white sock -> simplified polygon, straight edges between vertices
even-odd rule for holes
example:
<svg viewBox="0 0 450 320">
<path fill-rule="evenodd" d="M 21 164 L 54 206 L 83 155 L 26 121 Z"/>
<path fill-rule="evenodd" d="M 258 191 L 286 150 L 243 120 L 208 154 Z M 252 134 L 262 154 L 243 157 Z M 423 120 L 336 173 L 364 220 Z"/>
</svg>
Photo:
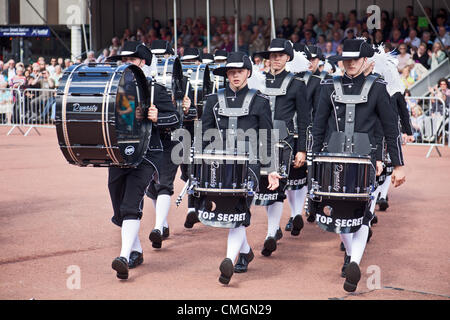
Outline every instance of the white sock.
<svg viewBox="0 0 450 320">
<path fill-rule="evenodd" d="M 344 244 L 347 256 L 351 256 L 352 254 L 352 245 L 353 233 L 341 233 L 339 235 L 341 239 L 341 240 Z"/>
<path fill-rule="evenodd" d="M 291 216 L 292 218 L 296 216 L 297 215 L 302 215 L 303 210 L 307 192 L 307 187 L 305 186 L 298 190 L 287 190 L 286 194 L 291 208 Z"/>
<path fill-rule="evenodd" d="M 268 219 L 268 230 L 267 237 L 275 237 L 276 233 L 279 228 L 280 220 L 282 215 L 283 207 L 283 203 L 278 201 L 271 204 L 273 205 L 266 206 L 267 213 Z"/>
<path fill-rule="evenodd" d="M 359 265 L 363 255 L 366 245 L 369 231 L 369 227 L 365 225 L 362 225 L 358 231 L 353 234 L 352 249 L 351 262 L 355 262 Z"/>
<path fill-rule="evenodd" d="M 158 195 L 156 203 L 156 210 L 155 229 L 161 230 L 161 234 L 163 232 L 163 228 L 164 224 L 166 221 L 170 207 L 171 198 L 170 195 L 162 194 L 163 195 Z"/>
<path fill-rule="evenodd" d="M 129 260 L 129 256 L 132 250 L 133 245 L 136 239 L 136 237 L 138 237 L 140 225 L 140 220 L 124 220 L 122 224 L 121 232 L 122 242 L 122 246 L 120 254 L 121 257 L 126 257 L 127 261 Z"/>
<path fill-rule="evenodd" d="M 240 249 L 240 253 L 242 253 L 246 254 L 250 252 L 250 247 L 247 240 L 245 226 L 244 228 L 244 240 Z"/>
<path fill-rule="evenodd" d="M 138 233 L 136 237 L 136 238 L 132 246 L 131 251 L 136 251 L 142 253 L 143 250 L 140 242 L 139 235 Z"/>
<path fill-rule="evenodd" d="M 227 258 L 231 259 L 232 263 L 234 264 L 237 257 L 241 248 L 246 237 L 246 231 L 244 226 L 240 226 L 240 227 L 232 229 L 229 230 L 227 245 Z"/>
<path fill-rule="evenodd" d="M 387 176 L 386 175 L 386 179 L 382 185 L 381 184 L 380 198 L 386 199 L 387 195 L 391 182 L 391 175 Z"/>
<path fill-rule="evenodd" d="M 152 199 L 153 204 L 155 209 L 156 209 L 157 201 L 158 200 Z"/>
<path fill-rule="evenodd" d="M 371 200 L 370 211 L 373 215 L 375 209 L 376 203 L 381 190 L 381 187 L 380 184 L 372 194 L 373 198 L 373 200 Z"/>
</svg>

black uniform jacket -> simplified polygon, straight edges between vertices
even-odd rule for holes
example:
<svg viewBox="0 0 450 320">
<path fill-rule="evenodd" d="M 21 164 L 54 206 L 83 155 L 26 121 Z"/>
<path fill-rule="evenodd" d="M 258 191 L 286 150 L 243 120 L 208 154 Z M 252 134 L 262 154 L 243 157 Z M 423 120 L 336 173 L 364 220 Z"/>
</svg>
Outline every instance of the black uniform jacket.
<svg viewBox="0 0 450 320">
<path fill-rule="evenodd" d="M 276 102 L 274 120 L 284 120 L 288 129 L 292 134 L 294 131 L 294 116 L 297 112 L 297 126 L 298 130 L 297 151 L 300 152 L 306 152 L 306 130 L 309 123 L 309 114 L 310 110 L 309 105 L 307 102 L 307 91 L 305 83 L 302 79 L 295 77 L 288 86 L 286 95 L 280 96 L 277 97 Z M 282 83 L 288 72 L 285 70 L 275 76 L 270 73 L 265 73 L 266 79 L 266 88 L 277 88 L 281 87 Z M 293 135 L 291 141 L 288 141 L 293 148 Z"/>
<path fill-rule="evenodd" d="M 392 107 L 388 107 L 391 103 L 389 95 L 387 91 L 385 82 L 381 80 L 376 80 L 369 93 L 368 102 L 356 105 L 354 132 L 367 133 L 373 150 L 375 150 L 377 145 L 375 130 L 378 118 L 382 126 L 388 149 L 392 162 L 394 166 L 403 165 L 403 159 L 401 147 L 401 135 L 398 128 L 397 115 Z M 332 131 L 345 131 L 345 104 L 335 102 L 333 97 L 335 93 L 332 79 L 322 81 L 321 91 L 318 109 L 315 116 L 312 130 L 313 134 L 313 152 L 320 152 L 331 136 Z M 359 94 L 366 78 L 363 73 L 353 79 L 345 74 L 342 78 L 344 94 Z"/>
<path fill-rule="evenodd" d="M 246 131 L 253 128 L 259 134 L 259 129 L 263 129 L 267 130 L 267 146 L 271 146 L 270 141 L 270 131 L 273 127 L 272 123 L 270 107 L 268 98 L 258 91 L 254 97 L 249 109 L 249 115 L 238 117 L 237 128 Z M 219 129 L 225 147 L 226 133 L 226 129 L 228 129 L 229 121 L 229 117 L 218 115 L 218 98 L 217 94 L 212 94 L 207 97 L 201 121 L 202 119 L 202 133 L 205 133 L 209 129 Z M 229 109 L 230 108 L 240 108 L 242 105 L 246 95 L 249 90 L 247 86 L 236 92 L 232 91 L 227 84 L 225 94 Z M 266 165 L 260 165 L 263 167 L 271 167 L 269 163 Z M 205 146 L 210 143 L 204 141 L 202 146 Z M 268 150 L 266 155 L 270 156 L 270 150 Z M 258 137 L 258 142 L 261 143 L 259 139 L 261 137 Z"/>
<path fill-rule="evenodd" d="M 314 117 L 315 113 L 317 109 L 320 97 L 320 85 L 321 81 L 320 74 L 319 70 L 315 70 L 317 71 L 311 75 L 308 82 L 306 83 L 307 93 L 307 102 L 310 108 L 310 117 L 309 124 L 312 124 Z M 301 78 L 303 78 L 306 72 L 302 72 L 297 75 Z"/>
</svg>

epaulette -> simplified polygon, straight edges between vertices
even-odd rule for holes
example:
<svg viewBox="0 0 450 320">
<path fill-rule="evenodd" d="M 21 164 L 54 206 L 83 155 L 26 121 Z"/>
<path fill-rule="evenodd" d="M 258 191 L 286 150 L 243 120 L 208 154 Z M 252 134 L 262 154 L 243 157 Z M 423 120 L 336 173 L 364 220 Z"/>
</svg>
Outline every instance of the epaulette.
<svg viewBox="0 0 450 320">
<path fill-rule="evenodd" d="M 384 79 L 380 78 L 379 77 L 376 81 L 376 82 L 387 85 L 387 83 Z"/>
<path fill-rule="evenodd" d="M 265 99 L 270 100 L 269 96 L 264 94 L 259 91 L 255 94 Z"/>
<path fill-rule="evenodd" d="M 294 79 L 297 80 L 304 82 L 305 82 L 305 79 L 304 78 L 295 76 Z"/>
<path fill-rule="evenodd" d="M 322 78 L 318 75 L 313 74 L 312 76 L 320 79 Z"/>
<path fill-rule="evenodd" d="M 209 97 L 211 97 L 215 95 L 217 95 L 217 93 L 209 93 L 211 94 L 207 94 L 203 97 L 206 99 Z"/>
</svg>

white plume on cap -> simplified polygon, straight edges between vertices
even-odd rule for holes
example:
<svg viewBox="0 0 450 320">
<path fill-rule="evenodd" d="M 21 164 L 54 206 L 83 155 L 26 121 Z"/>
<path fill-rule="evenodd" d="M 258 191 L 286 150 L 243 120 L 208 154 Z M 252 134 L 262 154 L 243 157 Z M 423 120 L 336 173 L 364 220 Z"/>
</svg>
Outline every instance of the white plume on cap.
<svg viewBox="0 0 450 320">
<path fill-rule="evenodd" d="M 143 66 L 142 69 L 146 77 L 149 78 L 153 77 L 153 75 L 157 75 L 158 74 L 157 63 L 157 58 L 154 53 L 153 55 L 152 53 L 152 62 L 150 66 L 146 65 Z"/>
<path fill-rule="evenodd" d="M 260 71 L 258 65 L 252 63 L 252 75 L 248 78 L 248 82 L 247 83 L 249 88 L 251 89 L 255 89 L 260 91 L 263 92 L 265 88 L 265 78 L 264 74 Z"/>
<path fill-rule="evenodd" d="M 393 51 L 386 53 L 384 49 L 384 44 L 375 47 L 375 52 L 374 56 L 369 58 L 369 62 L 375 62 L 374 69 L 373 71 L 382 75 L 387 83 L 387 90 L 390 96 L 394 95 L 397 92 L 404 93 L 405 87 L 397 68 L 398 62 L 396 55 Z"/>
<path fill-rule="evenodd" d="M 294 56 L 292 60 L 286 63 L 286 70 L 290 72 L 295 73 L 303 72 L 309 70 L 310 62 L 306 57 L 306 53 L 297 51 L 294 50 Z"/>
</svg>

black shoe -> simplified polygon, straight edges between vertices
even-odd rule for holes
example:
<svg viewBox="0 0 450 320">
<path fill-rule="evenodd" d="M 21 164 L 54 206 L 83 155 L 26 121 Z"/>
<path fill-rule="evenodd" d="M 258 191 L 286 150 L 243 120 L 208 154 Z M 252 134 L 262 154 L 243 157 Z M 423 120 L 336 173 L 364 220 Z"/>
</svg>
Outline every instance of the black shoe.
<svg viewBox="0 0 450 320">
<path fill-rule="evenodd" d="M 346 251 L 345 246 L 343 242 L 341 242 L 340 245 L 340 250 L 342 251 Z"/>
<path fill-rule="evenodd" d="M 114 259 L 112 263 L 112 269 L 113 269 L 117 272 L 116 277 L 117 275 L 117 278 L 124 280 L 128 279 L 128 269 L 129 269 L 127 260 L 123 257 L 118 257 Z"/>
<path fill-rule="evenodd" d="M 169 227 L 163 227 L 163 231 L 162 236 L 163 239 L 167 239 L 168 238 L 170 234 L 169 229 Z"/>
<path fill-rule="evenodd" d="M 137 251 L 132 251 L 129 258 L 128 268 L 131 269 L 132 269 L 138 266 L 143 263 L 143 253 L 141 253 Z"/>
<path fill-rule="evenodd" d="M 290 217 L 288 223 L 286 224 L 285 231 L 291 231 L 293 226 L 292 223 L 293 219 L 294 218 Z"/>
<path fill-rule="evenodd" d="M 269 256 L 275 251 L 277 247 L 276 240 L 274 237 L 268 237 L 265 241 L 263 251 L 262 249 L 261 254 L 265 256 Z"/>
<path fill-rule="evenodd" d="M 234 272 L 233 264 L 230 258 L 225 258 L 220 265 L 219 269 L 221 273 L 219 280 L 222 284 L 227 284 L 229 283 Z"/>
<path fill-rule="evenodd" d="M 298 215 L 294 217 L 293 222 L 293 228 L 291 232 L 291 235 L 296 236 L 298 236 L 304 225 L 303 220 L 301 215 Z"/>
<path fill-rule="evenodd" d="M 248 265 L 254 258 L 254 254 L 252 250 L 250 249 L 249 253 L 246 254 L 242 253 L 239 254 L 238 260 L 234 268 L 234 272 L 239 273 L 243 273 L 247 272 L 248 266 Z"/>
<path fill-rule="evenodd" d="M 350 262 L 351 256 L 348 256 L 345 252 L 344 258 L 344 262 L 343 266 L 341 270 L 341 277 L 345 278 L 346 276 L 346 275 L 345 271 Z"/>
<path fill-rule="evenodd" d="M 275 236 L 276 241 L 278 241 L 282 239 L 283 235 L 281 228 L 278 228 L 278 229 Z"/>
<path fill-rule="evenodd" d="M 389 206 L 388 201 L 386 199 L 382 198 L 380 198 L 378 202 L 380 212 L 381 211 L 386 211 L 386 210 Z"/>
<path fill-rule="evenodd" d="M 184 225 L 185 228 L 192 228 L 194 224 L 200 222 L 198 218 L 198 216 L 196 212 L 194 211 L 187 213 L 186 219 Z"/>
<path fill-rule="evenodd" d="M 375 213 L 374 216 L 371 221 L 371 225 L 377 224 L 378 222 L 378 218 Z"/>
<path fill-rule="evenodd" d="M 369 229 L 367 241 L 367 244 L 369 242 L 373 234 L 372 230 L 370 227 Z"/>
<path fill-rule="evenodd" d="M 152 247 L 155 248 L 161 248 L 162 244 L 162 235 L 160 230 L 157 229 L 153 229 L 149 236 L 149 239 L 152 243 Z"/>
<path fill-rule="evenodd" d="M 307 218 L 307 220 L 310 224 L 311 223 L 315 222 L 316 218 L 316 215 L 312 213 L 310 213 Z"/>
<path fill-rule="evenodd" d="M 345 272 L 346 276 L 345 279 L 346 279 L 343 286 L 344 290 L 348 292 L 354 292 L 361 277 L 361 274 L 360 269 L 357 263 L 356 262 L 352 262 L 346 267 Z"/>
</svg>

